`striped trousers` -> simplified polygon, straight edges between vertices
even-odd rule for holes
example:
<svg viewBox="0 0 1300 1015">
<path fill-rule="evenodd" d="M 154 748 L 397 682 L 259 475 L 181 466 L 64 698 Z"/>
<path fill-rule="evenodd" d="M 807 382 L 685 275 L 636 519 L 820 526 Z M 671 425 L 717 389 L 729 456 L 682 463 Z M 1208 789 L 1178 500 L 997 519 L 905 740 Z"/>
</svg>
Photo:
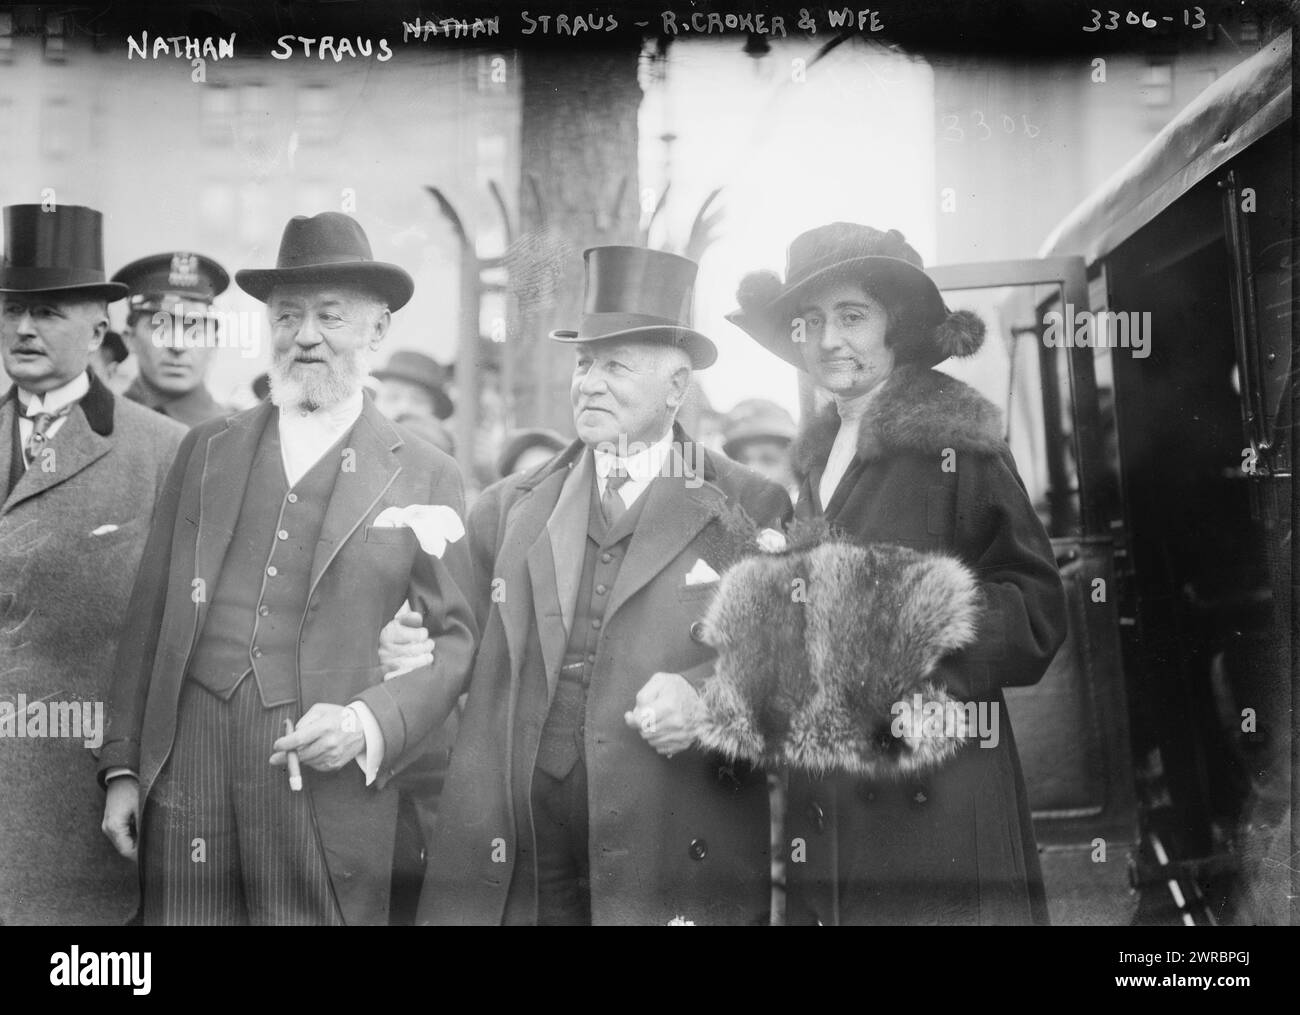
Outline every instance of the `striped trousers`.
<svg viewBox="0 0 1300 1015">
<path fill-rule="evenodd" d="M 264 708 L 253 677 L 245 676 L 229 701 L 223 701 L 192 680 L 182 688 L 174 747 L 150 794 L 142 824 L 143 921 L 149 925 L 343 925 L 324 859 L 307 791 L 291 792 L 286 769 L 267 763 L 285 718 L 298 719 L 296 704 Z"/>
</svg>

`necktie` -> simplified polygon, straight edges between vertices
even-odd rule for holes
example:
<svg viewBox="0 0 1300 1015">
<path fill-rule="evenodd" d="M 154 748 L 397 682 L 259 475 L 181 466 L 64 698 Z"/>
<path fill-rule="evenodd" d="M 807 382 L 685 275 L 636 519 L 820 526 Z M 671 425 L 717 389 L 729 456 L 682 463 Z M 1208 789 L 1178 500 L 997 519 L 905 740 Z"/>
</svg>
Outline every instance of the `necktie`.
<svg viewBox="0 0 1300 1015">
<path fill-rule="evenodd" d="M 29 418 L 33 425 L 33 431 L 24 447 L 24 458 L 28 467 L 45 442 L 47 432 L 55 421 L 67 415 L 76 403 L 72 402 L 55 413 L 40 412 Z"/>
<path fill-rule="evenodd" d="M 613 527 L 627 509 L 618 491 L 630 478 L 627 474 L 612 473 L 606 478 L 605 489 L 601 499 L 602 510 L 608 527 Z"/>
</svg>

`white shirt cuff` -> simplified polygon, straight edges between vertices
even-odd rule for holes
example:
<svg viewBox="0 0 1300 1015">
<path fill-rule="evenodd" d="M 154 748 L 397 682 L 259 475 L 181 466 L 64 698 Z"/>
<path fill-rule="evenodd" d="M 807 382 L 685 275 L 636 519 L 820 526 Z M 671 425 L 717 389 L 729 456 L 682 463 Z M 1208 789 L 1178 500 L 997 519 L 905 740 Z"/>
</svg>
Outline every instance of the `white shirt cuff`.
<svg viewBox="0 0 1300 1015">
<path fill-rule="evenodd" d="M 365 750 L 355 759 L 365 775 L 365 783 L 368 787 L 374 782 L 384 755 L 385 742 L 381 728 L 369 707 L 364 702 L 356 701 L 346 706 L 357 716 L 365 741 Z"/>
<path fill-rule="evenodd" d="M 130 769 L 125 767 L 116 767 L 108 770 L 105 774 L 105 784 L 118 777 L 127 776 L 138 780 L 138 775 Z"/>
</svg>

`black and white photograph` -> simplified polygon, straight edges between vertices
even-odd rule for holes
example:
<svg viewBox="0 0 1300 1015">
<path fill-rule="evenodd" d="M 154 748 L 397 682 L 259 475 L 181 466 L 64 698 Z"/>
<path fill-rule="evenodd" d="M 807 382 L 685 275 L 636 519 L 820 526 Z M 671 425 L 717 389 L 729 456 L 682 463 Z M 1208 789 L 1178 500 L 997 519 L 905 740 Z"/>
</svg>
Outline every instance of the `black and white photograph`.
<svg viewBox="0 0 1300 1015">
<path fill-rule="evenodd" d="M 904 949 L 936 947 L 936 927 L 1022 927 L 1042 949 L 1071 926 L 1118 943 L 1092 971 L 1113 998 L 1154 986 L 1249 994 L 1257 972 L 1236 928 L 1300 924 L 1300 849 L 1295 830 L 1295 661 L 1293 4 L 1259 0 L 1097 9 L 1073 0 L 895 0 L 868 8 L 788 2 L 186 1 L 0 6 L 0 942 L 20 928 L 52 933 L 32 982 L 148 994 L 172 927 L 718 926 L 883 928 Z M 421 939 L 404 930 L 377 947 L 416 957 Z"/>
</svg>

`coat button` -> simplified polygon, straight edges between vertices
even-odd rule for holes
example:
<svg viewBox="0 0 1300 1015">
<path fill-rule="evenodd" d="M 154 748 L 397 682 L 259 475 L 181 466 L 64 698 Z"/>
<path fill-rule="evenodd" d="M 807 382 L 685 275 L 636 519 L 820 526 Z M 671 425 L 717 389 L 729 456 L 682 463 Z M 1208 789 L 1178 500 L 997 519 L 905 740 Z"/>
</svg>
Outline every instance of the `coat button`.
<svg viewBox="0 0 1300 1015">
<path fill-rule="evenodd" d="M 691 857 L 695 860 L 703 860 L 707 855 L 708 849 L 706 840 L 697 838 L 692 840 L 689 848 Z"/>
<path fill-rule="evenodd" d="M 875 798 L 875 793 L 871 783 L 865 782 L 860 782 L 857 787 L 857 793 L 860 799 L 866 802 L 873 802 Z"/>
<path fill-rule="evenodd" d="M 613 558 L 612 553 L 607 552 L 602 553 L 600 558 L 601 562 L 607 564 L 611 562 Z"/>
<path fill-rule="evenodd" d="M 924 805 L 928 800 L 928 795 L 923 787 L 918 787 L 913 791 L 911 798 L 912 803 L 916 806 Z"/>
<path fill-rule="evenodd" d="M 296 503 L 299 497 L 294 493 L 291 492 L 287 494 L 287 499 L 289 503 Z"/>
<path fill-rule="evenodd" d="M 277 532 L 278 539 L 283 540 L 287 540 L 289 535 L 287 530 L 282 529 Z"/>
<path fill-rule="evenodd" d="M 807 811 L 808 819 L 814 826 L 817 832 L 823 832 L 825 828 L 825 815 L 823 809 L 820 804 L 815 801 L 809 804 Z"/>
<path fill-rule="evenodd" d="M 697 620 L 692 623 L 689 628 L 689 634 L 692 640 L 698 643 L 704 643 L 705 626 L 702 621 Z"/>
<path fill-rule="evenodd" d="M 268 576 L 275 577 L 278 573 L 277 568 L 273 565 L 267 567 L 266 572 Z"/>
<path fill-rule="evenodd" d="M 599 584 L 595 586 L 595 591 L 597 595 L 605 595 L 607 591 L 607 587 L 603 584 Z"/>
<path fill-rule="evenodd" d="M 598 630 L 601 626 L 601 620 L 598 618 L 594 618 L 591 622 L 592 628 Z"/>
<path fill-rule="evenodd" d="M 255 658 L 260 658 L 263 654 L 260 647 L 254 647 L 251 654 Z"/>
<path fill-rule="evenodd" d="M 263 604 L 258 607 L 258 611 L 259 615 L 264 616 L 268 616 L 270 611 L 268 605 Z"/>
</svg>

